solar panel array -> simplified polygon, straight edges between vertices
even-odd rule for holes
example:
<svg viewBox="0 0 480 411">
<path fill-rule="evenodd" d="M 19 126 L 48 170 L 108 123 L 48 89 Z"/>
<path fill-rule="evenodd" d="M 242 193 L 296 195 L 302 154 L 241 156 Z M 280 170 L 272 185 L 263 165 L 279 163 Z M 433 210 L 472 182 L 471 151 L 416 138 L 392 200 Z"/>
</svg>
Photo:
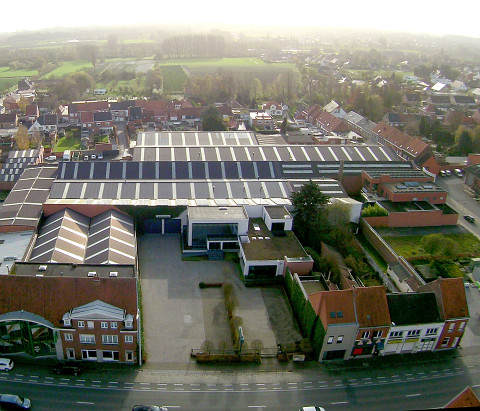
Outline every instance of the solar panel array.
<svg viewBox="0 0 480 411">
<path fill-rule="evenodd" d="M 232 146 L 257 145 L 258 143 L 255 133 L 246 131 L 192 132 L 138 132 L 136 145 L 137 147 L 184 146 Z"/>
</svg>

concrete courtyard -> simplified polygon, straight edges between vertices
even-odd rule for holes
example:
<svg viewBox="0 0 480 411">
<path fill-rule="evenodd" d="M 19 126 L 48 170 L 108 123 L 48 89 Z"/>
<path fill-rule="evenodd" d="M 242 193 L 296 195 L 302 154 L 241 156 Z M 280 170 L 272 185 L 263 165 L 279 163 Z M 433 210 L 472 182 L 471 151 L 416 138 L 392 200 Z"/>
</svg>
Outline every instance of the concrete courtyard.
<svg viewBox="0 0 480 411">
<path fill-rule="evenodd" d="M 209 282 L 229 282 L 233 284 L 240 305 L 234 314 L 242 317 L 245 342 L 250 346 L 251 342 L 258 339 L 267 348 L 274 348 L 279 343 L 286 343 L 300 340 L 301 336 L 284 293 L 282 287 L 262 288 L 246 288 L 240 278 L 235 264 L 228 261 L 181 261 L 180 239 L 178 235 L 166 235 L 149 234 L 138 237 L 138 249 L 143 308 L 144 340 L 148 363 L 159 363 L 164 368 L 187 364 L 191 361 L 190 356 L 191 349 L 199 349 L 204 341 L 211 341 L 215 349 L 231 349 L 230 331 L 224 301 L 222 288 L 199 289 L 200 281 Z"/>
</svg>

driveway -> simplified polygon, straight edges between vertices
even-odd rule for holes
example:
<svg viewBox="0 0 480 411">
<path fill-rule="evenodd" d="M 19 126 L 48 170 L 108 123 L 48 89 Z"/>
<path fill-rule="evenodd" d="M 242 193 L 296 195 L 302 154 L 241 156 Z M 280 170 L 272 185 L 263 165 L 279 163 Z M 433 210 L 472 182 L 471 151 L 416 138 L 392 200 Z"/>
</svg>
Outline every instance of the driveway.
<svg viewBox="0 0 480 411">
<path fill-rule="evenodd" d="M 227 261 L 181 261 L 180 236 L 148 234 L 138 237 L 138 248 L 143 307 L 144 340 L 148 363 L 161 363 L 163 367 L 184 365 L 190 362 L 190 350 L 201 348 L 203 342 L 207 340 L 211 341 L 215 349 L 231 349 L 230 331 L 224 303 L 222 288 L 199 289 L 198 282 L 232 282 L 240 305 L 234 314 L 242 317 L 245 341 L 249 347 L 253 340 L 261 340 L 265 348 L 274 348 L 276 344 L 298 341 L 301 337 L 282 288 L 246 288 L 240 279 L 235 264 Z"/>
</svg>

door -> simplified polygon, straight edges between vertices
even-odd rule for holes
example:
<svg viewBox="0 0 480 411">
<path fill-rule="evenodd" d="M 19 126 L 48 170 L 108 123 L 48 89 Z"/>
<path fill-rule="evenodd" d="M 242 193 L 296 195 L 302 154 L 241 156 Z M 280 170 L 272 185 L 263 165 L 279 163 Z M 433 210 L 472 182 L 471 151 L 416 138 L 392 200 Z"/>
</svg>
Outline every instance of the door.
<svg viewBox="0 0 480 411">
<path fill-rule="evenodd" d="M 67 348 L 66 350 L 67 360 L 73 360 L 77 359 L 75 357 L 75 350 L 72 348 Z"/>
</svg>

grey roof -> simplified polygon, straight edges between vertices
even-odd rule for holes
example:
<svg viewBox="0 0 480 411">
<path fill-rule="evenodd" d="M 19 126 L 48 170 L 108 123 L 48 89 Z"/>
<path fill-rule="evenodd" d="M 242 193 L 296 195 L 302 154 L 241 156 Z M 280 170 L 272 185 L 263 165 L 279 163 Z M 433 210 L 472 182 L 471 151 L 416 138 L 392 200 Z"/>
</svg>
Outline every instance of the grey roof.
<svg viewBox="0 0 480 411">
<path fill-rule="evenodd" d="M 13 321 L 19 321 L 17 320 L 32 322 L 45 326 L 49 328 L 56 328 L 53 324 L 44 318 L 36 314 L 25 311 L 15 311 L 13 312 L 9 312 L 0 316 L 0 322 Z"/>
<path fill-rule="evenodd" d="M 133 154 L 133 161 L 217 161 L 265 161 L 292 162 L 305 161 L 310 162 L 317 161 L 326 162 L 330 161 L 335 162 L 345 161 L 346 162 L 357 161 L 365 163 L 376 162 L 390 162 L 400 160 L 392 148 L 375 145 L 368 146 L 360 145 L 291 145 L 264 145 L 256 146 L 187 146 L 157 147 L 135 146 Z"/>
<path fill-rule="evenodd" d="M 37 120 L 37 122 L 41 125 L 55 125 L 55 127 L 58 123 L 58 118 L 56 114 L 44 114 L 40 116 L 39 116 Z"/>
<path fill-rule="evenodd" d="M 32 149 L 28 150 L 13 150 L 8 153 L 8 157 L 9 159 L 28 158 L 38 158 L 39 154 L 39 150 L 37 149 Z"/>
<path fill-rule="evenodd" d="M 93 117 L 95 122 L 106 121 L 112 121 L 112 116 L 111 112 L 107 111 L 103 112 L 95 112 L 93 113 Z"/>
<path fill-rule="evenodd" d="M 480 178 L 480 164 L 476 164 L 478 165 L 473 165 L 466 168 L 465 167 L 465 172 L 473 175 L 478 178 Z"/>
<path fill-rule="evenodd" d="M 27 226 L 32 228 L 36 228 L 42 213 L 42 206 L 49 196 L 51 187 L 57 172 L 57 166 L 33 166 L 27 168 L 23 173 L 8 196 L 0 209 L 0 231 L 2 226 Z"/>
<path fill-rule="evenodd" d="M 190 221 L 198 220 L 202 220 L 206 221 L 211 220 L 226 220 L 230 221 L 237 220 L 248 220 L 248 217 L 244 207 L 240 206 L 232 207 L 210 207 L 188 207 L 188 216 Z"/>
<path fill-rule="evenodd" d="M 133 107 L 135 105 L 135 101 L 131 100 L 126 100 L 124 101 L 114 102 L 110 102 L 110 109 L 111 111 L 128 110 L 129 107 Z"/>
<path fill-rule="evenodd" d="M 16 261 L 21 261 L 25 254 L 29 244 L 34 234 L 34 231 L 22 231 L 20 232 L 8 232 L 6 233 L 0 232 L 0 275 L 8 274 L 10 269 Z"/>
<path fill-rule="evenodd" d="M 125 317 L 125 310 L 104 302 L 100 300 L 96 300 L 92 302 L 81 306 L 76 307 L 69 312 L 64 315 L 63 318 L 78 319 L 110 319 L 114 320 L 123 321 Z"/>
<path fill-rule="evenodd" d="M 169 147 L 174 146 L 234 146 L 257 145 L 258 143 L 254 132 L 240 131 L 198 132 L 188 131 L 186 132 L 138 132 L 136 147 L 160 147 L 165 146 Z"/>
<path fill-rule="evenodd" d="M 48 217 L 40 230 L 30 258 L 30 262 L 46 263 L 113 264 L 131 265 L 135 264 L 135 239 L 133 221 L 131 217 L 114 210 L 109 210 L 91 219 L 70 209 L 66 208 Z"/>
<path fill-rule="evenodd" d="M 271 219 L 279 219 L 292 218 L 290 214 L 287 209 L 283 206 L 265 206 L 265 210 Z"/>
</svg>

